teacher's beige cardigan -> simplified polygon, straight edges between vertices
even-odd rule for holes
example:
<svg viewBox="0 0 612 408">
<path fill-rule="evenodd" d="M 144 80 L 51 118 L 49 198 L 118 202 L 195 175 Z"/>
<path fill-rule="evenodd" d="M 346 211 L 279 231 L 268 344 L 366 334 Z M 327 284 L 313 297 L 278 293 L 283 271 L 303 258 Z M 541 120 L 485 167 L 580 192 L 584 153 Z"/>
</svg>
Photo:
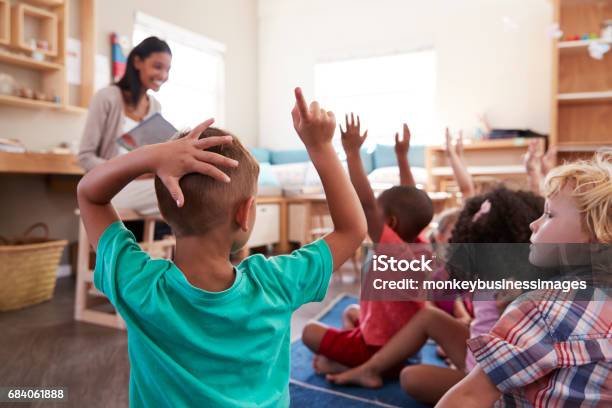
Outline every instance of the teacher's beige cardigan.
<svg viewBox="0 0 612 408">
<path fill-rule="evenodd" d="M 125 119 L 123 96 L 118 86 L 111 85 L 98 91 L 92 99 L 88 110 L 88 114 L 81 141 L 78 157 L 80 163 L 84 170 L 88 171 L 100 164 L 118 155 L 118 146 L 116 141 L 124 132 L 123 128 Z M 161 105 L 152 95 L 148 95 L 150 103 L 149 110 L 145 119 L 156 113 L 161 112 Z"/>
</svg>

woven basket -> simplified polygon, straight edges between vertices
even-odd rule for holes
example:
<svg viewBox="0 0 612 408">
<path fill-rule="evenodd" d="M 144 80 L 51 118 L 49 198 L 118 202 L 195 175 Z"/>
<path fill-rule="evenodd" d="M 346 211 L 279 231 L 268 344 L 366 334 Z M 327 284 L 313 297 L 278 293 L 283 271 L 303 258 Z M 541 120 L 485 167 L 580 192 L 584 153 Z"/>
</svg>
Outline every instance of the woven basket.
<svg viewBox="0 0 612 408">
<path fill-rule="evenodd" d="M 0 237 L 0 311 L 5 311 L 18 309 L 45 301 L 52 298 L 56 282 L 57 269 L 61 255 L 67 243 L 67 240 L 48 240 L 48 227 L 42 223 L 38 223 L 29 228 L 19 239 L 9 240 Z M 37 228 L 44 229 L 44 237 L 30 237 L 30 233 Z"/>
</svg>

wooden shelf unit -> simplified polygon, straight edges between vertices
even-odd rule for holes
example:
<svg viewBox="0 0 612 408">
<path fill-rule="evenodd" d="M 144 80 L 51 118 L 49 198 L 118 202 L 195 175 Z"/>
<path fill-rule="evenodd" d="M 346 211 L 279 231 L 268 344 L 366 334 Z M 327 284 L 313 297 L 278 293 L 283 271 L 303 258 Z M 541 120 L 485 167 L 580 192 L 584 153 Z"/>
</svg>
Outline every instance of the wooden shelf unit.
<svg viewBox="0 0 612 408">
<path fill-rule="evenodd" d="M 63 65 L 57 63 L 45 61 L 39 61 L 27 56 L 0 51 L 0 62 L 12 65 L 18 66 L 35 70 L 46 71 L 60 70 L 63 69 Z"/>
<path fill-rule="evenodd" d="M 67 154 L 41 153 L 28 152 L 22 153 L 9 153 L 0 151 L 0 173 L 23 174 L 67 175 L 75 175 L 79 176 L 84 174 L 83 170 L 80 166 L 75 155 Z"/>
<path fill-rule="evenodd" d="M 511 186 L 521 186 L 525 184 L 526 176 L 523 161 L 523 156 L 527 151 L 530 138 L 515 138 L 511 139 L 502 139 L 484 140 L 464 144 L 464 159 L 471 174 L 476 178 L 489 178 L 493 177 Z M 428 191 L 448 191 L 454 180 L 450 164 L 446 156 L 445 146 L 427 146 L 425 154 L 425 165 L 428 177 Z M 542 144 L 544 139 L 539 139 Z"/>
<path fill-rule="evenodd" d="M 565 159 L 571 156 L 591 154 L 599 148 L 608 145 L 612 142 L 612 52 L 607 52 L 602 60 L 597 60 L 589 56 L 588 48 L 591 43 L 598 42 L 612 44 L 612 42 L 600 39 L 577 41 L 563 41 L 553 40 L 552 89 L 551 106 L 551 127 L 550 144 L 558 148 L 558 158 Z M 612 1 L 590 0 L 552 0 L 554 11 L 554 21 L 566 35 L 581 35 L 585 33 L 600 33 L 602 22 L 612 18 Z"/>
<path fill-rule="evenodd" d="M 557 98 L 560 104 L 575 104 L 582 103 L 605 102 L 612 101 L 612 91 L 603 91 L 601 92 L 582 92 L 568 93 L 558 94 Z"/>
<path fill-rule="evenodd" d="M 49 102 L 11 96 L 0 96 L 0 108 L 7 106 L 29 109 L 51 109 L 63 112 L 82 114 L 86 112 L 94 90 L 95 24 L 94 14 L 95 0 L 79 0 L 79 16 L 69 15 L 69 2 L 64 0 L 12 0 L 12 8 L 9 40 L 7 46 L 16 51 L 15 53 L 0 49 L 0 64 L 8 65 L 39 73 L 39 80 L 33 81 L 31 75 L 25 76 L 26 81 L 20 85 L 31 87 L 33 82 L 37 88 L 33 91 L 39 91 L 47 95 L 59 97 L 60 103 Z M 78 21 L 81 45 L 81 83 L 76 91 L 68 84 L 66 62 L 66 46 L 68 35 L 68 22 Z M 55 39 L 49 42 L 51 46 L 47 53 L 43 52 L 45 59 L 40 61 L 31 57 L 32 50 L 28 42 L 25 20 L 26 15 L 44 20 L 40 39 Z M 11 0 L 0 0 L 0 8 L 5 2 L 11 10 Z M 5 27 L 0 21 L 0 28 Z"/>
<path fill-rule="evenodd" d="M 38 51 L 44 55 L 54 57 L 58 55 L 58 13 L 24 3 L 18 3 L 13 6 L 12 11 L 11 29 L 12 35 L 12 46 L 18 49 L 31 52 L 35 50 L 29 43 L 25 36 L 26 19 L 29 18 L 35 19 L 40 21 L 40 33 L 41 37 L 37 40 L 45 40 L 48 44 L 48 49 L 38 49 Z"/>
<path fill-rule="evenodd" d="M 64 4 L 64 0 L 25 0 L 29 3 L 47 7 L 53 7 L 60 6 Z"/>
<path fill-rule="evenodd" d="M 574 41 L 566 41 L 558 42 L 558 46 L 559 52 L 563 54 L 580 53 L 587 55 L 589 46 L 594 43 L 605 44 L 612 44 L 612 41 L 599 38 L 599 39 L 582 40 Z"/>
<path fill-rule="evenodd" d="M 8 45 L 10 42 L 10 4 L 8 0 L 0 0 L 0 45 Z"/>
</svg>

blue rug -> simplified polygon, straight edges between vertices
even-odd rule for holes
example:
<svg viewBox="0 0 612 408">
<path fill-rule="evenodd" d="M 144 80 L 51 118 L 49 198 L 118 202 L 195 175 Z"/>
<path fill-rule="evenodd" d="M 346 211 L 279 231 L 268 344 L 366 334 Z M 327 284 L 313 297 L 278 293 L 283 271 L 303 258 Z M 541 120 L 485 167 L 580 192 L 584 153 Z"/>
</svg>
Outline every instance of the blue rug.
<svg viewBox="0 0 612 408">
<path fill-rule="evenodd" d="M 300 340 L 296 340 L 291 347 L 291 382 L 290 386 L 291 400 L 291 406 L 296 408 L 307 407 L 395 407 L 424 408 L 428 406 L 418 402 L 403 392 L 398 381 L 386 381 L 384 386 L 378 389 L 368 389 L 350 386 L 339 386 L 328 383 L 323 376 L 317 375 L 312 368 L 312 361 L 313 355 Z M 341 327 L 342 323 L 342 312 L 348 305 L 357 303 L 357 299 L 351 296 L 341 295 L 335 302 L 331 308 L 318 320 L 330 326 Z M 421 350 L 419 354 L 410 359 L 408 363 L 417 364 L 422 363 L 446 367 L 445 363 L 436 355 L 436 347 L 434 343 L 429 342 Z"/>
</svg>

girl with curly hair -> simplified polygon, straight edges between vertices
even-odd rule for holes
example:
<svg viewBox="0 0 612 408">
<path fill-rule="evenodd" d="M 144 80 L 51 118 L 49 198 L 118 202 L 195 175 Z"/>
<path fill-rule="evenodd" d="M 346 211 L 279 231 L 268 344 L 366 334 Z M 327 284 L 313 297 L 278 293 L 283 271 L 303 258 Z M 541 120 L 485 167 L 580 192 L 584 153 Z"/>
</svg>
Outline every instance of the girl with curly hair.
<svg viewBox="0 0 612 408">
<path fill-rule="evenodd" d="M 384 374 L 420 350 L 429 337 L 443 348 L 455 368 L 451 368 L 428 365 L 415 365 L 404 367 L 400 375 L 401 386 L 412 397 L 423 402 L 431 404 L 436 403 L 450 388 L 461 380 L 472 367 L 472 363 L 467 358 L 466 342 L 468 338 L 488 331 L 499 317 L 495 302 L 480 301 L 474 304 L 474 319 L 469 327 L 438 308 L 429 307 L 421 310 L 380 350 L 364 364 L 341 373 L 327 375 L 328 381 L 338 384 L 353 384 L 371 388 L 382 387 Z M 541 214 L 543 207 L 543 199 L 529 192 L 514 191 L 501 187 L 482 195 L 473 197 L 467 201 L 459 216 L 451 237 L 450 242 L 453 246 L 464 243 L 528 243 L 530 234 L 528 225 Z M 480 268 L 466 268 L 450 267 L 451 278 L 456 278 L 462 273 L 462 279 L 472 279 L 479 275 Z M 449 265 L 460 263 L 456 259 L 466 256 L 460 252 L 465 248 L 459 245 L 460 250 L 449 253 Z M 488 302 L 488 310 L 484 311 L 477 306 Z"/>
</svg>

